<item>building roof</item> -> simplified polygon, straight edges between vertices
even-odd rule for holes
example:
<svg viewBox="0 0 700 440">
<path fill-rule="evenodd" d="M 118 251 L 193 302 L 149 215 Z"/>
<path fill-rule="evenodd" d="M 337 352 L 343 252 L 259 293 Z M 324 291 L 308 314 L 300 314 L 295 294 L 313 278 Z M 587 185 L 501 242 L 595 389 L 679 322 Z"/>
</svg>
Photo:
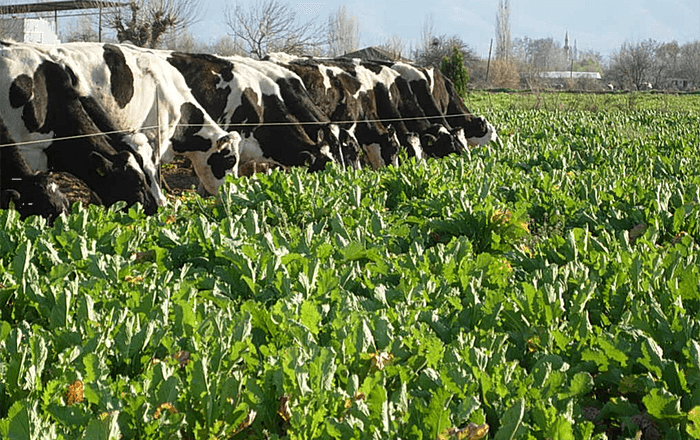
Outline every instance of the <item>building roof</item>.
<svg viewBox="0 0 700 440">
<path fill-rule="evenodd" d="M 50 12 L 72 10 L 89 9 L 110 8 L 127 6 L 127 3 L 112 1 L 73 0 L 58 1 L 37 3 L 16 4 L 0 6 L 0 15 L 25 14 L 27 13 Z"/>
<path fill-rule="evenodd" d="M 548 72 L 542 72 L 535 76 L 542 78 L 555 79 L 602 79 L 600 72 L 582 72 L 560 71 L 550 71 Z"/>
<path fill-rule="evenodd" d="M 352 52 L 342 55 L 343 58 L 358 58 L 363 60 L 372 61 L 407 61 L 406 59 L 401 57 L 397 57 L 393 54 L 383 49 L 374 46 L 371 46 Z"/>
</svg>

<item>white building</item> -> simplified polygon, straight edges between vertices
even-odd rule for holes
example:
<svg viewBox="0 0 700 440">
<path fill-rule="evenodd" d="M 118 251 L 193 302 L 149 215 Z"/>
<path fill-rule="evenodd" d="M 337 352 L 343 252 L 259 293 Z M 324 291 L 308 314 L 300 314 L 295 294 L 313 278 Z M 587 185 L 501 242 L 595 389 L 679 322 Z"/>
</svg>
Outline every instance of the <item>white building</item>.
<svg viewBox="0 0 700 440">
<path fill-rule="evenodd" d="M 9 19 L 0 19 L 0 38 L 9 39 L 20 42 L 29 42 L 51 44 L 59 44 L 60 41 L 56 33 L 55 22 L 48 21 L 40 18 L 11 18 Z"/>
</svg>

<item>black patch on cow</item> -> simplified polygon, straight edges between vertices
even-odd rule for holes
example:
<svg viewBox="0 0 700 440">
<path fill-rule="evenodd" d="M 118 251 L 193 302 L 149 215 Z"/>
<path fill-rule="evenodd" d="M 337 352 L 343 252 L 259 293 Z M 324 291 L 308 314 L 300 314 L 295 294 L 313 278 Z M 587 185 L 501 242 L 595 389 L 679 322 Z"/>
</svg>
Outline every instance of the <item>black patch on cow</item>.
<svg viewBox="0 0 700 440">
<path fill-rule="evenodd" d="M 234 167 L 237 161 L 236 157 L 231 150 L 225 149 L 214 153 L 208 158 L 207 163 L 210 167 L 214 176 L 218 179 L 223 179 L 226 174 L 226 172 Z"/>
<path fill-rule="evenodd" d="M 84 127 L 93 125 L 101 132 L 110 134 L 104 136 L 108 138 L 109 145 L 117 152 L 126 151 L 132 153 L 140 168 L 144 170 L 144 158 L 140 155 L 133 151 L 131 146 L 124 141 L 122 132 L 116 133 L 118 131 L 116 127 L 112 122 L 110 116 L 96 99 L 90 96 L 82 96 L 78 98 L 84 110 L 84 114 L 77 114 L 78 119 L 86 116 L 92 124 L 86 121 L 82 123 Z M 160 158 L 156 156 L 155 148 L 151 158 L 154 164 L 159 163 Z M 145 173 L 146 182 L 149 187 L 152 185 L 151 177 Z M 94 145 L 102 145 L 99 141 L 95 140 Z"/>
<path fill-rule="evenodd" d="M 181 116 L 177 127 L 171 139 L 171 141 L 174 151 L 182 153 L 183 152 L 197 151 L 206 152 L 212 148 L 211 141 L 203 138 L 196 135 L 201 129 L 204 123 L 204 113 L 192 103 L 186 102 L 181 105 L 180 111 Z"/>
<path fill-rule="evenodd" d="M 70 82 L 73 87 L 76 87 L 78 84 L 78 78 L 77 76 L 71 67 L 65 64 L 64 69 L 70 78 Z"/>
<path fill-rule="evenodd" d="M 451 133 L 450 134 L 442 124 L 433 124 L 421 134 L 421 143 L 425 154 L 431 157 L 443 157 L 450 154 L 459 153 L 461 150 L 458 142 Z"/>
<path fill-rule="evenodd" d="M 263 95 L 262 99 L 264 115 L 263 119 L 266 123 L 273 122 L 283 122 L 283 124 L 266 124 L 256 128 L 254 134 L 264 152 L 265 156 L 270 157 L 283 164 L 291 166 L 304 166 L 308 161 L 309 157 L 316 157 L 320 154 L 318 147 L 311 139 L 305 130 L 298 124 L 295 116 L 289 112 L 284 102 L 275 95 Z"/>
<path fill-rule="evenodd" d="M 280 89 L 280 93 L 289 114 L 293 115 L 298 121 L 303 123 L 302 127 L 306 132 L 309 137 L 315 136 L 322 124 L 330 121 L 328 117 L 316 106 L 309 96 L 303 84 L 296 78 L 281 78 L 276 81 Z"/>
<path fill-rule="evenodd" d="M 33 91 L 31 100 L 24 105 L 22 116 L 25 125 L 30 132 L 37 132 L 46 133 L 52 130 L 54 116 L 61 114 L 48 93 L 54 93 L 55 88 L 54 84 L 60 83 L 65 74 L 62 68 L 53 62 L 45 61 L 39 65 L 34 74 L 33 83 Z"/>
<path fill-rule="evenodd" d="M 11 84 L 9 92 L 9 97 L 10 105 L 14 108 L 18 108 L 23 106 L 31 100 L 33 89 L 33 82 L 32 78 L 24 74 L 20 74 Z"/>
<path fill-rule="evenodd" d="M 132 99 L 134 92 L 134 79 L 133 74 L 130 68 L 126 63 L 126 59 L 123 53 L 117 46 L 110 44 L 105 44 L 103 47 L 104 52 L 103 57 L 110 71 L 111 92 L 115 100 L 120 108 L 124 108 Z"/>
<path fill-rule="evenodd" d="M 263 108 L 258 103 L 259 98 L 256 92 L 250 88 L 246 88 L 241 94 L 241 103 L 234 111 L 227 127 L 225 131 L 237 131 L 244 135 L 249 135 L 254 129 L 258 125 L 263 122 Z"/>
<path fill-rule="evenodd" d="M 222 81 L 227 83 L 233 80 L 234 65 L 230 61 L 208 54 L 190 54 L 174 52 L 166 60 L 181 73 L 196 100 L 201 103 L 206 103 L 206 111 L 214 120 L 221 124 L 227 122 L 222 120 L 231 91 L 231 86 L 220 87 Z"/>
</svg>

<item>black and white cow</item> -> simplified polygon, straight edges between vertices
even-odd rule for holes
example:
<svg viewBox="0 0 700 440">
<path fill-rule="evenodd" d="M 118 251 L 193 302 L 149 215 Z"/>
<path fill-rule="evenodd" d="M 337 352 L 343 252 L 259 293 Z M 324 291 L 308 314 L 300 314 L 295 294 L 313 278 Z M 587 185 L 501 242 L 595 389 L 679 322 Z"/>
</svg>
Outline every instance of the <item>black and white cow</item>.
<svg viewBox="0 0 700 440">
<path fill-rule="evenodd" d="M 445 118 L 448 129 L 455 130 L 460 140 L 464 144 L 473 146 L 478 145 L 485 145 L 492 141 L 498 142 L 497 130 L 485 118 L 474 116 L 466 106 L 449 79 L 445 77 L 439 69 L 427 68 L 424 71 L 424 78 L 411 83 L 411 87 L 416 95 L 428 94 L 424 89 L 429 88 L 429 94 L 433 99 L 423 101 L 432 105 L 431 101 L 437 105 L 437 109 Z"/>
<path fill-rule="evenodd" d="M 5 145 L 18 143 L 17 151 L 21 153 L 29 168 L 35 171 L 53 169 L 69 172 L 84 181 L 101 199 L 108 206 L 119 200 L 125 200 L 128 204 L 141 203 L 147 213 L 154 213 L 161 202 L 151 191 L 146 181 L 146 176 L 130 151 L 118 151 L 112 144 L 125 144 L 125 140 L 110 143 L 94 123 L 78 97 L 72 81 L 72 72 L 51 61 L 41 46 L 22 43 L 0 43 L 0 91 L 0 117 L 5 127 L 0 133 L 0 144 Z"/>
<path fill-rule="evenodd" d="M 181 72 L 191 89 L 194 96 L 217 122 L 228 130 L 235 130 L 241 133 L 241 162 L 263 163 L 269 161 L 286 166 L 308 165 L 311 170 L 324 169 L 326 162 L 335 161 L 344 164 L 346 156 L 352 161 L 352 154 L 344 156 L 343 151 L 352 150 L 345 132 L 333 125 L 325 114 L 310 99 L 300 79 L 273 64 L 240 57 L 222 57 L 205 54 L 191 54 L 171 52 L 167 60 Z"/>
<path fill-rule="evenodd" d="M 395 126 L 399 142 L 406 148 L 409 154 L 417 157 L 432 156 L 440 157 L 447 154 L 460 152 L 470 144 L 481 144 L 497 139 L 494 128 L 482 118 L 475 118 L 464 105 L 449 81 L 438 70 L 421 68 L 405 63 L 362 61 L 358 59 L 306 59 L 274 54 L 269 58 L 282 64 L 298 73 L 304 80 L 307 87 L 320 106 L 328 111 L 332 120 L 361 120 L 358 111 L 350 111 L 356 104 L 373 106 L 371 115 Z M 387 148 L 382 146 L 381 151 L 386 152 Z"/>
<path fill-rule="evenodd" d="M 118 130 L 145 134 L 149 142 L 145 142 L 133 135 L 131 146 L 137 154 L 150 181 L 154 192 L 159 192 L 157 170 L 160 163 L 170 161 L 176 153 L 190 158 L 203 188 L 214 195 L 227 174 L 238 174 L 240 136 L 237 132 L 229 133 L 220 128 L 195 98 L 181 73 L 168 62 L 161 51 L 144 49 L 133 46 L 95 43 L 70 43 L 56 46 L 47 51 L 53 60 L 72 73 L 72 79 L 81 100 L 95 103 L 104 110 L 105 122 Z"/>
<path fill-rule="evenodd" d="M 326 60 L 288 57 L 283 54 L 271 54 L 268 59 L 296 73 L 302 80 L 314 102 L 334 121 L 340 124 L 352 134 L 361 146 L 370 165 L 375 168 L 386 165 L 397 164 L 397 155 L 401 144 L 393 123 L 383 123 L 381 119 L 396 119 L 400 115 L 391 112 L 388 106 L 381 105 L 388 94 L 386 90 L 377 91 L 376 85 L 385 81 L 390 82 L 390 78 L 380 78 L 383 73 L 393 76 L 387 71 L 378 75 L 350 60 Z M 404 142 L 411 143 L 405 136 Z"/>
</svg>

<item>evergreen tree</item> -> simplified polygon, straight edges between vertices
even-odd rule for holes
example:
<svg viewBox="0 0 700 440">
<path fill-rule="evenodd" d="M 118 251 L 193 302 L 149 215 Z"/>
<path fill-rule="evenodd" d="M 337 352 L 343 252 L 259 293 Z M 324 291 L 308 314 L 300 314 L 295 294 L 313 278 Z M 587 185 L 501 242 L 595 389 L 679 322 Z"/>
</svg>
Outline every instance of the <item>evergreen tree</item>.
<svg viewBox="0 0 700 440">
<path fill-rule="evenodd" d="M 453 47 L 452 57 L 443 57 L 441 65 L 441 72 L 453 82 L 456 90 L 460 96 L 465 96 L 467 92 L 467 84 L 469 80 L 469 76 L 468 71 L 464 64 L 463 56 L 457 47 Z"/>
</svg>

